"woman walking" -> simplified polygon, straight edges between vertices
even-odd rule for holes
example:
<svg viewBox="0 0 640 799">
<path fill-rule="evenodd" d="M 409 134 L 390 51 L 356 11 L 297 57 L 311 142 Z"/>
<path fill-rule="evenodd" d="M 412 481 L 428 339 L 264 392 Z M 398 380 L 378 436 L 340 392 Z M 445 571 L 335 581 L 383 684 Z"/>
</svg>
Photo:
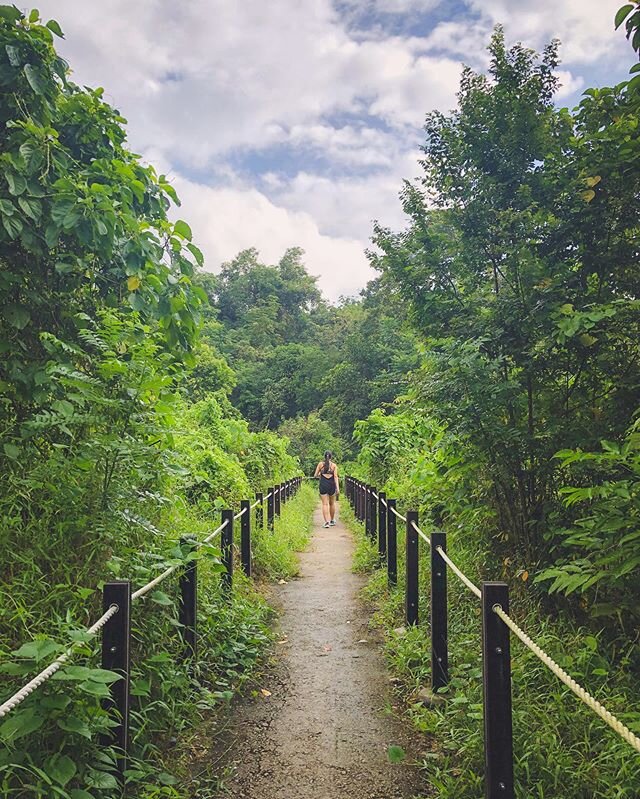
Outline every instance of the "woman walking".
<svg viewBox="0 0 640 799">
<path fill-rule="evenodd" d="M 335 525 L 336 500 L 339 495 L 339 482 L 337 465 L 332 460 L 332 454 L 329 450 L 324 453 L 324 460 L 318 463 L 313 477 L 320 478 L 319 485 L 319 490 L 322 503 L 322 510 L 325 528 Z"/>
</svg>

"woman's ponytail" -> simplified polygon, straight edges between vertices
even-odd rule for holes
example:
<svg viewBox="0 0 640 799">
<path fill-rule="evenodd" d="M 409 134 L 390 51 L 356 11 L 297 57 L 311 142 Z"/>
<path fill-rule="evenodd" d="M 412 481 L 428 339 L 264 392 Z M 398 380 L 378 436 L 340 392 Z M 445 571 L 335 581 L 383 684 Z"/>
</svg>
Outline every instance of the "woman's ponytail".
<svg viewBox="0 0 640 799">
<path fill-rule="evenodd" d="M 331 451 L 325 451 L 324 458 L 323 473 L 328 474 L 330 473 L 331 461 L 332 455 Z"/>
</svg>

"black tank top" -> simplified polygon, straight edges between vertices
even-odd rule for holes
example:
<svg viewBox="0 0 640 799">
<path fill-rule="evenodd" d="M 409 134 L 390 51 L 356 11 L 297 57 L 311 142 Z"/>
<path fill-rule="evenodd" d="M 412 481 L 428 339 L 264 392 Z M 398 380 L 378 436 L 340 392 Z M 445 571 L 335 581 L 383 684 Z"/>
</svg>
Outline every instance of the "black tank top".
<svg viewBox="0 0 640 799">
<path fill-rule="evenodd" d="M 334 467 L 330 468 L 330 473 L 328 474 L 323 471 L 320 475 L 321 481 L 325 486 L 334 484 L 335 465 Z"/>
</svg>

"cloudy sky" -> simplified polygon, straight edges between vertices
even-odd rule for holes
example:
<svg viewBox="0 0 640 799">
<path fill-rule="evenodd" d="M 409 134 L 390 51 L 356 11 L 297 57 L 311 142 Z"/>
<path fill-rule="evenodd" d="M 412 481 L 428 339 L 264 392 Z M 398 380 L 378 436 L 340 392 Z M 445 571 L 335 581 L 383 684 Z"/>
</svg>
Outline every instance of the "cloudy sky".
<svg viewBox="0 0 640 799">
<path fill-rule="evenodd" d="M 40 0 L 41 16 L 58 20 L 67 36 L 58 49 L 71 64 L 76 82 L 105 88 L 107 99 L 128 118 L 130 146 L 171 177 L 183 201 L 180 213 L 191 225 L 212 271 L 243 248 L 256 246 L 266 262 L 275 262 L 289 245 L 305 248 L 307 265 L 328 297 L 357 293 L 371 275 L 364 253 L 375 218 L 395 228 L 403 225 L 397 197 L 402 179 L 415 177 L 422 122 L 428 110 L 453 108 L 462 61 L 481 70 L 486 64 L 486 47 L 493 25 L 503 23 L 508 38 L 539 49 L 553 36 L 563 41 L 559 104 L 574 105 L 585 87 L 616 82 L 625 78 L 633 54 L 620 31 L 613 33 L 613 18 L 621 0 L 353 0 Z"/>
</svg>

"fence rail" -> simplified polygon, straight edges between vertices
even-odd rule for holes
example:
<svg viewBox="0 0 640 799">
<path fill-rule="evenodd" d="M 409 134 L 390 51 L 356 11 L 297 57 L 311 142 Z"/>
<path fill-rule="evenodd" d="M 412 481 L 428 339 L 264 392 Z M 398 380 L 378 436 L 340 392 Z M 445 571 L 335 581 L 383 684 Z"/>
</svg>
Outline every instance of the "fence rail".
<svg viewBox="0 0 640 799">
<path fill-rule="evenodd" d="M 514 799 L 510 631 L 531 651 L 585 704 L 639 753 L 640 739 L 570 676 L 519 627 L 509 614 L 509 589 L 505 582 L 482 582 L 481 587 L 476 586 L 453 561 L 446 551 L 446 533 L 437 530 L 428 535 L 418 526 L 418 511 L 408 510 L 405 516 L 397 511 L 396 501 L 374 487 L 347 475 L 345 479 L 345 494 L 357 520 L 364 524 L 366 535 L 377 542 L 381 565 L 386 562 L 389 586 L 397 585 L 397 519 L 405 523 L 405 622 L 412 626 L 419 622 L 419 552 L 418 539 L 422 538 L 430 548 L 431 613 L 431 675 L 433 692 L 445 687 L 449 681 L 449 655 L 447 609 L 447 568 L 451 570 L 469 592 L 481 601 L 482 633 L 483 697 L 485 763 L 485 799 Z"/>
<path fill-rule="evenodd" d="M 111 714 L 116 725 L 101 740 L 102 745 L 115 747 L 118 754 L 116 776 L 123 784 L 129 746 L 131 605 L 137 600 L 143 597 L 175 572 L 179 572 L 179 619 L 183 645 L 183 660 L 190 669 L 197 660 L 198 642 L 197 621 L 198 577 L 196 560 L 188 560 L 183 564 L 172 565 L 133 593 L 130 579 L 106 582 L 103 589 L 103 615 L 85 631 L 91 638 L 102 632 L 101 667 L 118 673 L 121 678 L 110 686 L 110 697 L 104 701 L 104 706 Z M 182 551 L 196 550 L 221 535 L 222 562 L 225 568 L 221 575 L 223 588 L 228 601 L 232 598 L 234 559 L 234 521 L 240 521 L 240 564 L 245 574 L 250 577 L 252 566 L 251 535 L 251 511 L 255 510 L 255 526 L 261 528 L 265 525 L 264 503 L 267 502 L 267 529 L 274 530 L 274 519 L 280 516 L 283 505 L 296 495 L 302 483 L 302 477 L 296 477 L 269 488 L 267 493 L 257 492 L 255 501 L 242 500 L 239 513 L 226 508 L 222 513 L 221 524 L 201 541 L 191 537 L 181 539 Z M 79 647 L 87 642 L 84 640 L 70 644 L 70 648 L 0 705 L 0 718 L 6 716 L 46 682 L 73 657 Z"/>
</svg>

